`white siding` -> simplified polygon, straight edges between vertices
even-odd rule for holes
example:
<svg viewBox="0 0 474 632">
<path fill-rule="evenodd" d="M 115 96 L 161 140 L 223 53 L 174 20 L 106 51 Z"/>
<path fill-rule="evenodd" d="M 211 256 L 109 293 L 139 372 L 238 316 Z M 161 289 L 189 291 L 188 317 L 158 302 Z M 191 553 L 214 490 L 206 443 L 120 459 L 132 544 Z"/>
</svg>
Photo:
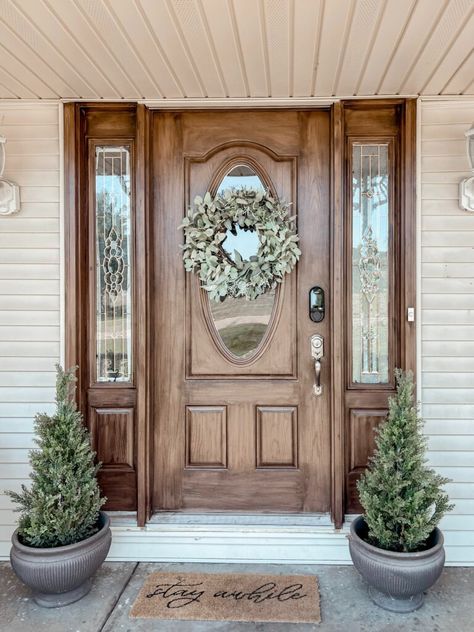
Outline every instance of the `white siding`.
<svg viewBox="0 0 474 632">
<path fill-rule="evenodd" d="M 458 188 L 460 179 L 470 175 L 464 134 L 474 121 L 474 101 L 453 101 L 421 102 L 421 370 L 421 399 L 430 449 L 429 458 L 438 471 L 453 480 L 447 487 L 455 506 L 453 511 L 442 523 L 446 538 L 448 563 L 474 563 L 474 215 L 461 210 L 458 205 Z"/>
<path fill-rule="evenodd" d="M 33 446 L 33 416 L 38 411 L 51 411 L 54 397 L 54 366 L 60 356 L 60 184 L 59 104 L 5 102 L 0 104 L 0 134 L 7 137 L 7 154 L 5 176 L 21 185 L 22 210 L 17 216 L 0 217 L 0 557 L 7 556 L 10 548 L 9 539 L 17 517 L 12 511 L 10 500 L 3 493 L 3 489 L 17 489 L 28 477 L 28 449 Z"/>
</svg>

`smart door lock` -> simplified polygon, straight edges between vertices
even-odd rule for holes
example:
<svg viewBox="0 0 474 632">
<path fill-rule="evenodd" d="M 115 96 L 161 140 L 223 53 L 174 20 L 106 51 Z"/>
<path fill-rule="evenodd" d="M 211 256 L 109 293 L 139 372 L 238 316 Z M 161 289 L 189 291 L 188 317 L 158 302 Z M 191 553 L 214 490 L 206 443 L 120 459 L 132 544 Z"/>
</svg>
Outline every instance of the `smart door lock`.
<svg viewBox="0 0 474 632">
<path fill-rule="evenodd" d="M 317 323 L 321 322 L 324 318 L 325 314 L 325 301 L 324 290 L 319 286 L 315 286 L 310 290 L 309 295 L 309 316 L 312 321 Z"/>
</svg>

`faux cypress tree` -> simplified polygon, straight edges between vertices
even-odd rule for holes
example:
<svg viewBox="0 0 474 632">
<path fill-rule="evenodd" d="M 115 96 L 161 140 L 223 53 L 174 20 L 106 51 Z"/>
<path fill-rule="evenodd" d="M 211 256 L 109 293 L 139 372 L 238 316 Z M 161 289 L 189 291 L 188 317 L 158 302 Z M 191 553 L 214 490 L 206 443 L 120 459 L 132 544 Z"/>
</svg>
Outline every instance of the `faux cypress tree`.
<svg viewBox="0 0 474 632">
<path fill-rule="evenodd" d="M 78 542 L 97 532 L 99 511 L 105 499 L 101 498 L 96 476 L 99 466 L 94 463 L 95 454 L 91 448 L 89 434 L 83 424 L 81 414 L 77 411 L 73 396 L 75 387 L 75 368 L 66 371 L 57 365 L 56 398 L 56 411 L 54 415 L 38 414 L 35 419 L 36 443 L 38 447 L 30 452 L 31 474 L 32 484 L 30 490 L 23 485 L 21 493 L 6 492 L 19 507 L 17 511 L 21 512 L 19 523 L 19 535 L 23 544 L 35 547 L 56 547 Z"/>
<path fill-rule="evenodd" d="M 440 476 L 426 464 L 426 439 L 422 434 L 423 421 L 419 416 L 414 397 L 414 386 L 412 373 L 396 370 L 397 395 L 390 399 L 388 417 L 380 426 L 377 432 L 375 453 L 371 460 L 368 468 L 358 483 L 360 501 L 364 509 L 364 518 L 367 525 L 369 542 L 380 548 L 400 552 L 409 552 L 423 549 L 428 538 L 444 514 L 452 508 L 442 486 L 450 480 Z"/>
</svg>

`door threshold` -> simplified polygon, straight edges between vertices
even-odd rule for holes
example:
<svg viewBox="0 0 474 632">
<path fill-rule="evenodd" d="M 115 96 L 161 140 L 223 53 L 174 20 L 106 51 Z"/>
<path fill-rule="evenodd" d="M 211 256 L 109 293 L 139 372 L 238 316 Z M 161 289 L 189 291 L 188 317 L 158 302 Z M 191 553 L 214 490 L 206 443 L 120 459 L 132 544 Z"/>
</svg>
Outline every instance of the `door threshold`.
<svg viewBox="0 0 474 632">
<path fill-rule="evenodd" d="M 229 512 L 205 512 L 169 511 L 156 511 L 147 522 L 147 526 L 166 525 L 185 526 L 216 526 L 223 525 L 237 526 L 314 527 L 334 527 L 330 513 L 271 513 Z M 117 511 L 108 511 L 112 527 L 127 527 L 136 526 L 137 512 Z"/>
<path fill-rule="evenodd" d="M 196 512 L 170 511 L 158 511 L 153 514 L 148 524 L 200 525 L 229 525 L 252 526 L 288 526 L 333 527 L 330 513 L 308 513 L 304 514 L 298 513 L 273 513 L 269 514 L 242 512 L 208 512 L 204 513 Z"/>
</svg>

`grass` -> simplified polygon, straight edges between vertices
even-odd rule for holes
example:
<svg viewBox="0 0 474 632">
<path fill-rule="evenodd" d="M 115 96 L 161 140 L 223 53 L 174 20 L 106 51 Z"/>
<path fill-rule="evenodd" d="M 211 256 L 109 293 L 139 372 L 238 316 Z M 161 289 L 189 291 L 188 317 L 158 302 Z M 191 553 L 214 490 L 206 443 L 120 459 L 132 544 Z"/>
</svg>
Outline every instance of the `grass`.
<svg viewBox="0 0 474 632">
<path fill-rule="evenodd" d="M 256 349 L 260 343 L 264 335 L 267 328 L 266 324 L 252 323 L 248 324 L 234 325 L 220 330 L 220 335 L 227 348 L 235 355 L 241 357 L 248 355 Z"/>
</svg>

